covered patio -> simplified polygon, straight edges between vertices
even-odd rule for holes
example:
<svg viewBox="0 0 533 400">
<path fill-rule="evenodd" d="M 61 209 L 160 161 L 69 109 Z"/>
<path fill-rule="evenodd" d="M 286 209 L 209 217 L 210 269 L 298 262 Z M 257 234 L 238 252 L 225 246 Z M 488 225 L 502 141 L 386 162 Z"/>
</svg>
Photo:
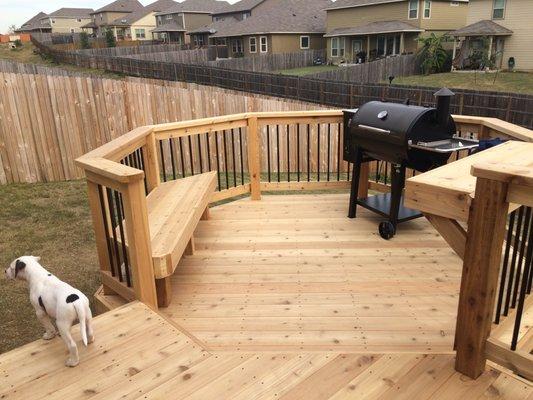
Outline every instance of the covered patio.
<svg viewBox="0 0 533 400">
<path fill-rule="evenodd" d="M 416 49 L 416 39 L 423 30 L 405 22 L 393 20 L 394 21 L 385 21 L 373 22 L 357 27 L 338 28 L 328 32 L 325 36 L 328 40 L 328 44 L 329 52 L 328 57 L 333 60 L 344 60 L 351 63 L 359 63 L 373 60 L 384 57 L 414 52 Z"/>
<path fill-rule="evenodd" d="M 166 43 L 170 43 L 185 44 L 185 34 L 186 30 L 184 28 L 174 21 L 161 25 L 160 25 L 151 31 L 153 36 L 154 40 L 160 40 Z"/>
<path fill-rule="evenodd" d="M 512 31 L 490 20 L 482 20 L 464 27 L 451 33 L 454 38 L 452 70 L 475 69 L 479 69 L 485 67 L 492 69 L 501 69 L 505 67 L 503 64 L 503 54 L 506 38 L 512 35 Z"/>
</svg>

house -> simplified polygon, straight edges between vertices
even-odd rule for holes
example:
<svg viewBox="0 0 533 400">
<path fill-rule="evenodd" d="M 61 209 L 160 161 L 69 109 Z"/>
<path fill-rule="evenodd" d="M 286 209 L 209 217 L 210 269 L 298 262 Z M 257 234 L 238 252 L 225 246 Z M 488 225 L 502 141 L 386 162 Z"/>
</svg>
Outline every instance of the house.
<svg viewBox="0 0 533 400">
<path fill-rule="evenodd" d="M 192 30 L 210 23 L 213 20 L 211 15 L 229 5 L 226 1 L 208 0 L 187 0 L 178 3 L 166 10 L 156 14 L 157 26 L 153 31 L 154 37 L 163 41 L 171 43 L 182 43 L 180 44 L 190 43 L 190 37 L 184 34 L 189 30 Z"/>
<path fill-rule="evenodd" d="M 98 9 L 91 13 L 91 21 L 81 27 L 95 36 L 104 36 L 106 30 L 109 29 L 111 23 L 119 18 L 123 18 L 132 13 L 144 9 L 144 6 L 137 0 L 117 0 Z"/>
<path fill-rule="evenodd" d="M 338 0 L 327 9 L 327 31 L 326 35 L 329 61 L 336 63 L 341 61 L 356 62 L 388 56 L 414 52 L 418 47 L 417 37 L 433 33 L 441 35 L 465 25 L 468 8 L 468 0 Z"/>
<path fill-rule="evenodd" d="M 177 3 L 172 0 L 158 0 L 143 8 L 118 18 L 108 24 L 108 28 L 113 30 L 117 39 L 122 40 L 152 40 L 152 32 L 156 27 L 156 13 L 167 9 L 175 5 Z"/>
<path fill-rule="evenodd" d="M 47 14 L 43 12 L 40 12 L 34 16 L 30 19 L 21 25 L 20 29 L 15 30 L 16 33 L 21 33 L 44 32 L 49 32 L 49 28 L 44 26 L 44 22 L 42 25 L 40 20 L 44 20 L 47 16 Z"/>
<path fill-rule="evenodd" d="M 21 28 L 16 31 L 18 33 L 44 32 L 49 33 L 77 33 L 83 31 L 82 26 L 91 21 L 90 13 L 93 12 L 93 9 L 87 8 L 61 8 L 49 14 L 41 12 L 22 25 Z"/>
<path fill-rule="evenodd" d="M 533 71 L 533 25 L 531 21 L 533 14 L 533 1 L 529 0 L 470 0 L 466 26 L 454 31 L 453 35 L 459 43 L 459 50 L 454 49 L 454 68 L 478 67 L 475 55 L 475 51 L 485 46 L 487 50 L 486 56 L 491 59 L 495 68 L 508 68 L 529 71 Z"/>
<path fill-rule="evenodd" d="M 239 6 L 239 2 L 218 14 L 213 15 L 213 23 L 196 30 L 187 32 L 192 37 L 208 34 L 210 43 L 215 44 L 228 44 L 230 57 L 249 56 L 264 54 L 290 53 L 308 49 L 318 49 L 325 48 L 326 42 L 324 38 L 326 13 L 324 9 L 333 4 L 330 0 L 265 0 L 260 2 L 254 2 L 255 6 L 250 10 Z"/>
</svg>

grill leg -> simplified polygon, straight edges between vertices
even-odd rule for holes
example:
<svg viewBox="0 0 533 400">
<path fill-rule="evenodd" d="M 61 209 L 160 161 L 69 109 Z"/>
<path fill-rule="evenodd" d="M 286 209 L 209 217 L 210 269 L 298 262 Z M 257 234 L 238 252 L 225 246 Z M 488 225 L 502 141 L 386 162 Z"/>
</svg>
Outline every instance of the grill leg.
<svg viewBox="0 0 533 400">
<path fill-rule="evenodd" d="M 357 150 L 356 157 L 352 174 L 351 190 L 350 194 L 349 207 L 348 218 L 355 218 L 356 216 L 357 201 L 358 197 L 360 176 L 361 172 L 362 158 L 362 152 L 359 150 Z"/>
<path fill-rule="evenodd" d="M 391 205 L 389 215 L 389 221 L 394 227 L 396 229 L 398 222 L 399 210 L 404 187 L 405 185 L 405 178 L 406 168 L 402 165 L 393 165 L 391 169 Z"/>
</svg>

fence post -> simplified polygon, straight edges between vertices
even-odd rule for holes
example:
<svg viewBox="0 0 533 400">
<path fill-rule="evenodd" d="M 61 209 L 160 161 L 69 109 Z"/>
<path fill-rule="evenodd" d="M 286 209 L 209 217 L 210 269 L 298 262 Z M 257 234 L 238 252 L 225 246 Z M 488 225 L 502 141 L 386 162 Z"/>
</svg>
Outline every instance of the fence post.
<svg viewBox="0 0 533 400">
<path fill-rule="evenodd" d="M 143 179 L 137 179 L 126 184 L 123 193 L 124 214 L 126 223 L 126 228 L 133 286 L 136 298 L 152 308 L 157 309 L 158 305 L 155 284 L 155 277 L 153 268 L 151 244 L 148 221 L 148 214 L 146 202 L 145 191 Z"/>
<path fill-rule="evenodd" d="M 153 132 L 148 135 L 146 139 L 145 152 L 144 151 L 145 157 L 144 162 L 145 176 L 148 192 L 150 192 L 154 189 L 160 185 L 160 171 L 157 152 L 155 133 Z"/>
<path fill-rule="evenodd" d="M 479 177 L 477 181 L 475 195 L 468 220 L 468 227 L 459 302 L 456 332 L 456 345 L 457 353 L 455 369 L 475 380 L 485 371 L 486 357 L 486 342 L 490 334 L 494 304 L 498 281 L 498 275 L 509 207 L 506 199 L 507 195 L 508 184 Z"/>
<path fill-rule="evenodd" d="M 260 149 L 258 125 L 257 117 L 250 117 L 248 120 L 248 162 L 250 179 L 251 199 L 254 200 L 261 200 L 260 175 L 260 170 L 261 166 L 260 159 Z"/>
</svg>

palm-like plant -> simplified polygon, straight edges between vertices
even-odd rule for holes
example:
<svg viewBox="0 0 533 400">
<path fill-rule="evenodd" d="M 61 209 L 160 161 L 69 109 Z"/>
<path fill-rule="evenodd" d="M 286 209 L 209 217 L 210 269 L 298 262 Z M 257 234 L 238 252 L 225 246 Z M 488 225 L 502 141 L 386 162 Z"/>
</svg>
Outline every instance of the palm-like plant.
<svg viewBox="0 0 533 400">
<path fill-rule="evenodd" d="M 443 45 L 444 42 L 448 41 L 448 36 L 444 35 L 438 36 L 432 33 L 426 37 L 420 37 L 417 39 L 422 45 L 418 51 L 417 56 L 423 73 L 427 75 L 432 73 L 436 73 L 441 71 L 446 62 L 448 55 Z"/>
</svg>

